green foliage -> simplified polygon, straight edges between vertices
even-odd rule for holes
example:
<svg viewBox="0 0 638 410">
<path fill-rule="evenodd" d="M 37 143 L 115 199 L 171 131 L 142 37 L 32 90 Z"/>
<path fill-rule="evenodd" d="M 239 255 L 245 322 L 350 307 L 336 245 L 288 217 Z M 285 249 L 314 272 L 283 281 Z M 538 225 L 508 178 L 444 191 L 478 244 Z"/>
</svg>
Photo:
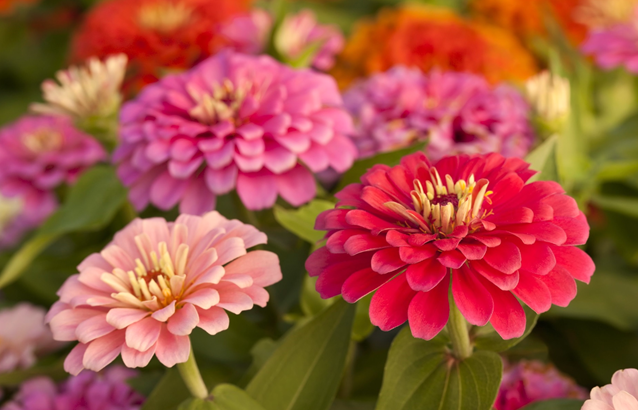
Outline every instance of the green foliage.
<svg viewBox="0 0 638 410">
<path fill-rule="evenodd" d="M 315 222 L 318 215 L 323 211 L 334 208 L 334 203 L 323 200 L 315 200 L 295 210 L 291 210 L 285 209 L 279 206 L 275 206 L 274 211 L 275 218 L 284 228 L 312 244 L 319 242 L 326 232 L 314 230 Z"/>
<path fill-rule="evenodd" d="M 265 410 L 328 410 L 338 389 L 341 371 L 344 367 L 355 310 L 353 306 L 340 299 L 309 322 L 295 329 L 282 342 L 246 388 L 247 392 L 263 406 Z"/>
<path fill-rule="evenodd" d="M 530 169 L 540 172 L 530 179 L 530 183 L 536 180 L 557 180 L 556 169 L 556 162 L 555 158 L 556 154 L 556 143 L 558 136 L 552 136 L 542 143 L 526 156 L 525 160 L 530 163 Z"/>
<path fill-rule="evenodd" d="M 538 315 L 528 307 L 524 306 L 526 318 L 526 328 L 524 333 L 521 337 L 507 340 L 503 340 L 493 328 L 490 324 L 482 327 L 474 327 L 475 333 L 473 334 L 475 346 L 479 349 L 500 352 L 505 351 L 515 346 L 528 336 L 535 326 L 538 319 Z"/>
<path fill-rule="evenodd" d="M 222 384 L 215 387 L 209 399 L 190 399 L 180 405 L 178 410 L 265 410 L 243 390 L 235 386 L 228 384 Z"/>
<path fill-rule="evenodd" d="M 418 409 L 422 410 L 463 409 L 490 410 L 496 398 L 502 375 L 502 361 L 496 353 L 488 351 L 477 351 L 469 358 L 462 361 L 456 360 L 447 348 L 448 342 L 447 338 L 441 334 L 430 341 L 426 341 L 412 337 L 409 328 L 405 327 L 395 339 L 390 350 L 385 370 L 383 385 L 376 410 L 399 410 Z"/>
</svg>

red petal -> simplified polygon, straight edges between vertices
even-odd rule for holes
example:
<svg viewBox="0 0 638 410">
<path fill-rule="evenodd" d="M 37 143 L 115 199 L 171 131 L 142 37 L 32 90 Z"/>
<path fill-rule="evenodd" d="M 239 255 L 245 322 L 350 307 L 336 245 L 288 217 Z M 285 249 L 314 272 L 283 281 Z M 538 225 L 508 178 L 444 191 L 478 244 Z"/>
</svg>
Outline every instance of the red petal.
<svg viewBox="0 0 638 410">
<path fill-rule="evenodd" d="M 519 193 L 508 205 L 510 207 L 523 206 L 527 203 L 533 203 L 539 200 L 556 194 L 560 194 L 564 193 L 563 188 L 557 183 L 553 181 L 535 181 L 524 186 Z"/>
<path fill-rule="evenodd" d="M 504 242 L 498 247 L 488 249 L 483 260 L 497 270 L 507 274 L 515 273 L 514 272 L 521 268 L 521 254 L 517 246 L 510 242 Z"/>
<path fill-rule="evenodd" d="M 493 236 L 483 235 L 476 233 L 478 234 L 473 234 L 467 237 L 473 239 L 474 239 L 482 243 L 488 247 L 495 247 L 500 245 L 502 241 L 501 242 L 501 238 Z"/>
<path fill-rule="evenodd" d="M 380 189 L 372 186 L 364 186 L 361 198 L 364 201 L 375 210 L 389 217 L 394 219 L 400 217 L 396 213 L 385 206 L 384 204 L 388 202 L 396 202 L 396 199 L 391 197 Z"/>
<path fill-rule="evenodd" d="M 439 249 L 443 251 L 450 251 L 456 249 L 461 240 L 461 238 L 450 238 L 446 239 L 443 239 L 434 241 L 434 245 Z"/>
<path fill-rule="evenodd" d="M 550 206 L 541 202 L 538 202 L 534 204 L 529 204 L 528 206 L 534 214 L 533 222 L 539 222 L 550 221 L 554 219 L 554 209 Z"/>
<path fill-rule="evenodd" d="M 574 280 L 567 270 L 560 266 L 556 266 L 554 270 L 553 270 L 547 275 L 539 277 L 539 278 L 548 288 L 552 297 L 552 303 L 558 306 L 565 307 L 573 300 L 577 293 L 577 287 Z"/>
<path fill-rule="evenodd" d="M 521 269 L 531 272 L 537 275 L 545 275 L 551 271 L 556 265 L 556 259 L 552 250 L 549 245 L 543 242 L 537 242 L 532 245 L 523 245 L 518 247 L 521 253 L 522 259 Z"/>
<path fill-rule="evenodd" d="M 350 303 L 354 303 L 365 296 L 377 289 L 382 285 L 392 279 L 394 275 L 390 274 L 379 274 L 375 272 L 370 268 L 366 268 L 352 274 L 344 283 L 342 287 L 342 295 L 345 300 Z"/>
<path fill-rule="evenodd" d="M 460 311 L 469 323 L 479 326 L 484 326 L 489 320 L 493 312 L 494 307 L 494 303 L 491 295 L 480 282 L 473 272 L 467 266 L 463 266 L 460 270 L 453 272 L 452 281 L 452 289 L 454 300 Z"/>
<path fill-rule="evenodd" d="M 345 261 L 331 264 L 324 269 L 319 276 L 316 285 L 317 290 L 323 298 L 328 298 L 340 294 L 343 283 L 355 272 L 369 267 L 370 259 L 369 254 L 362 257 L 349 257 L 349 259 Z"/>
<path fill-rule="evenodd" d="M 344 188 L 340 191 L 335 194 L 335 197 L 338 199 L 337 204 L 338 207 L 345 206 L 351 206 L 357 208 L 361 207 L 363 205 L 363 201 L 361 199 L 361 193 L 364 185 L 358 184 L 349 184 Z"/>
<path fill-rule="evenodd" d="M 355 255 L 363 252 L 376 250 L 388 248 L 389 246 L 387 242 L 383 236 L 377 236 L 369 234 L 360 234 L 362 235 L 351 236 L 345 243 L 344 248 L 348 254 Z"/>
<path fill-rule="evenodd" d="M 429 259 L 419 263 L 409 266 L 406 272 L 406 278 L 411 288 L 418 291 L 427 292 L 437 286 L 446 276 L 447 272 L 447 268 L 442 265 L 435 259 Z"/>
<path fill-rule="evenodd" d="M 390 248 L 375 252 L 372 258 L 371 262 L 371 266 L 374 271 L 378 273 L 383 274 L 391 272 L 405 266 L 405 262 L 402 261 L 399 255 L 399 248 Z"/>
<path fill-rule="evenodd" d="M 494 193 L 490 196 L 494 204 L 504 204 L 508 201 L 516 196 L 524 186 L 524 183 L 518 175 L 512 173 L 508 175 L 495 184 L 493 189 Z"/>
<path fill-rule="evenodd" d="M 485 245 L 477 241 L 465 240 L 458 245 L 457 249 L 469 260 L 477 260 L 481 259 L 485 256 L 487 249 Z"/>
<path fill-rule="evenodd" d="M 437 253 L 437 249 L 431 244 L 421 247 L 403 247 L 399 248 L 399 255 L 402 261 L 408 264 L 415 264 L 423 261 L 432 257 Z"/>
<path fill-rule="evenodd" d="M 512 233 L 520 233 L 534 236 L 538 240 L 558 245 L 564 244 L 567 237 L 564 231 L 558 226 L 549 222 L 540 222 L 536 223 L 524 224 L 507 226 L 505 230 Z"/>
<path fill-rule="evenodd" d="M 356 235 L 360 235 L 368 232 L 364 230 L 354 229 L 346 229 L 344 230 L 336 231 L 329 236 L 326 244 L 326 248 L 332 253 L 346 253 L 344 246 L 345 242 L 351 237 Z"/>
<path fill-rule="evenodd" d="M 385 284 L 379 288 L 372 298 L 369 311 L 371 323 L 385 331 L 387 331 L 397 327 L 404 323 L 408 318 L 408 308 L 411 301 L 417 293 L 408 286 L 405 275 L 399 275 L 391 281 Z"/>
<path fill-rule="evenodd" d="M 346 222 L 346 215 L 351 211 L 348 209 L 332 209 L 321 212 L 318 216 L 315 223 L 315 230 L 327 230 L 340 229 L 357 228 L 350 225 Z"/>
<path fill-rule="evenodd" d="M 412 234 L 414 235 L 410 235 L 408 239 L 408 243 L 413 246 L 423 246 L 423 245 L 436 239 L 438 235 L 432 234 Z"/>
<path fill-rule="evenodd" d="M 405 234 L 399 232 L 395 230 L 390 230 L 389 232 L 388 230 L 386 237 L 386 241 L 391 245 L 397 247 L 404 246 L 408 246 L 408 242 L 409 236 Z"/>
<path fill-rule="evenodd" d="M 317 276 L 322 273 L 325 269 L 334 264 L 342 262 L 346 262 L 352 260 L 352 257 L 346 254 L 333 254 L 325 247 L 323 247 L 318 249 L 309 256 L 305 263 L 305 267 L 311 277 Z"/>
<path fill-rule="evenodd" d="M 459 269 L 463 265 L 466 260 L 462 253 L 457 250 L 453 250 L 451 251 L 443 252 L 439 255 L 438 260 L 442 265 L 452 269 Z"/>
<path fill-rule="evenodd" d="M 511 292 L 503 291 L 487 285 L 494 301 L 494 310 L 490 322 L 496 331 L 502 338 L 506 340 L 522 336 L 525 331 L 526 323 L 526 318 L 524 310 L 516 298 Z"/>
<path fill-rule="evenodd" d="M 444 328 L 448 321 L 449 317 L 449 303 L 448 299 L 449 281 L 449 276 L 440 285 L 428 292 L 418 292 L 411 302 L 408 309 L 408 318 L 411 331 L 414 337 L 429 340 L 433 338 Z"/>
<path fill-rule="evenodd" d="M 581 245 L 586 243 L 589 236 L 590 228 L 583 213 L 577 218 L 568 218 L 558 217 L 553 220 L 553 223 L 560 227 L 566 233 L 566 239 L 563 245 Z"/>
<path fill-rule="evenodd" d="M 569 196 L 565 195 L 554 195 L 543 199 L 543 203 L 547 204 L 553 208 L 555 217 L 564 217 L 573 218 L 577 217 L 580 213 L 576 200 Z"/>
<path fill-rule="evenodd" d="M 505 292 L 513 289 L 517 286 L 519 279 L 519 275 L 518 271 L 511 274 L 505 274 L 493 268 L 486 263 L 479 261 L 473 261 L 470 265 L 471 268 L 497 287 Z"/>
<path fill-rule="evenodd" d="M 491 216 L 486 219 L 494 224 L 501 225 L 517 224 L 526 223 L 531 223 L 534 218 L 534 213 L 529 208 L 523 207 L 512 209 L 498 212 Z"/>
<path fill-rule="evenodd" d="M 587 253 L 578 248 L 569 246 L 564 246 L 560 247 L 556 246 L 552 246 L 551 248 L 556 258 L 556 263 L 567 270 L 571 275 L 575 279 L 583 282 L 588 283 L 595 270 L 595 266 L 593 261 Z"/>
<path fill-rule="evenodd" d="M 551 293 L 545 284 L 537 277 L 533 274 L 522 270 L 519 273 L 519 282 L 517 287 L 512 291 L 517 296 L 527 305 L 538 314 L 544 313 L 550 309 L 552 301 Z"/>
<path fill-rule="evenodd" d="M 397 225 L 373 215 L 367 211 L 359 210 L 350 210 L 346 216 L 346 222 L 349 224 L 359 226 L 367 229 L 374 230 L 392 229 L 397 227 Z"/>
</svg>

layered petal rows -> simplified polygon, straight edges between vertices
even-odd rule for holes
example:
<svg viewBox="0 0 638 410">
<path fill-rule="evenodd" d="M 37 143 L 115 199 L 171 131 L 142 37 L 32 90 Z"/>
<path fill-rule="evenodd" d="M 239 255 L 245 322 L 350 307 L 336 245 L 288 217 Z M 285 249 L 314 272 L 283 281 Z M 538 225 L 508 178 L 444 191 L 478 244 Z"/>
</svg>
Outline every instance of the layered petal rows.
<svg viewBox="0 0 638 410">
<path fill-rule="evenodd" d="M 121 354 L 125 366 L 133 368 L 146 366 L 154 355 L 167 367 L 187 361 L 190 353 L 189 335 L 196 326 L 213 335 L 226 329 L 229 324 L 228 311 L 237 314 L 256 305 L 265 306 L 270 296 L 264 288 L 280 280 L 281 274 L 278 257 L 274 253 L 258 250 L 247 253 L 246 249 L 266 242 L 266 235 L 234 219 L 229 221 L 215 211 L 202 216 L 181 215 L 174 223 L 168 223 L 162 218 L 135 220 L 115 236 L 113 242 L 101 252 L 89 256 L 78 267 L 80 273 L 70 277 L 59 291 L 60 300 L 53 305 L 47 317 L 55 339 L 63 341 L 80 341 L 65 360 L 65 370 L 76 375 L 84 368 L 99 371 Z"/>
<path fill-rule="evenodd" d="M 574 246 L 586 243 L 589 233 L 588 223 L 574 200 L 555 182 L 546 181 L 526 182 L 534 173 L 524 161 L 516 158 L 507 159 L 498 154 L 447 157 L 432 165 L 422 152 L 405 157 L 396 168 L 377 164 L 363 176 L 360 184 L 351 184 L 336 195 L 339 200 L 336 208 L 320 214 L 315 229 L 327 231 L 327 244 L 311 255 L 305 265 L 311 276 L 318 276 L 316 287 L 324 299 L 341 293 L 346 301 L 353 302 L 376 290 L 370 308 L 371 321 L 385 331 L 408 322 L 415 338 L 432 339 L 446 325 L 449 315 L 449 295 L 469 323 L 480 326 L 490 323 L 504 339 L 521 336 L 525 329 L 525 313 L 518 299 L 538 313 L 547 311 L 551 305 L 567 306 L 577 293 L 574 279 L 588 283 L 595 266 L 586 253 Z"/>
<path fill-rule="evenodd" d="M 200 214 L 214 208 L 216 196 L 227 193 L 235 187 L 243 203 L 251 210 L 272 207 L 278 195 L 297 207 L 313 198 L 316 190 L 312 173 L 331 168 L 342 173 L 350 167 L 356 156 L 356 148 L 345 135 L 353 131 L 351 118 L 342 107 L 342 101 L 332 77 L 307 70 L 294 70 L 266 56 L 254 57 L 226 51 L 208 59 L 186 73 L 168 76 L 157 83 L 148 86 L 136 99 L 124 105 L 121 115 L 121 132 L 122 142 L 115 155 L 119 174 L 125 184 L 131 188 L 130 197 L 136 208 L 142 209 L 151 203 L 162 209 L 169 209 L 179 203 L 181 212 Z"/>
</svg>

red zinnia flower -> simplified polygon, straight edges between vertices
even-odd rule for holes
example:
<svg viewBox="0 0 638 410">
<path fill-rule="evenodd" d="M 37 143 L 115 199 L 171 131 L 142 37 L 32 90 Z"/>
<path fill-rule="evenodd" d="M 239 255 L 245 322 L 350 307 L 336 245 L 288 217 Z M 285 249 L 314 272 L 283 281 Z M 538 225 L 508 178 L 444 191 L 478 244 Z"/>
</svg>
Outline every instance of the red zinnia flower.
<svg viewBox="0 0 638 410">
<path fill-rule="evenodd" d="M 372 299 L 370 313 L 371 321 L 383 330 L 395 328 L 408 320 L 414 337 L 430 340 L 447 324 L 449 313 L 448 291 L 451 281 L 451 293 L 457 307 L 470 324 L 482 326 L 489 322 L 504 339 L 522 336 L 525 328 L 525 314 L 517 298 L 539 313 L 547 311 L 551 305 L 567 306 L 577 293 L 574 278 L 587 283 L 594 271 L 593 261 L 585 252 L 573 246 L 586 243 L 589 232 L 588 222 L 574 200 L 555 182 L 541 181 L 524 184 L 534 173 L 526 162 L 517 158 L 506 159 L 498 154 L 446 157 L 432 166 L 422 152 L 405 157 L 396 168 L 377 164 L 361 178 L 362 184 L 352 184 L 337 194 L 337 208 L 323 212 L 317 219 L 316 230 L 327 230 L 327 244 L 309 257 L 306 266 L 311 276 L 319 276 L 316 286 L 322 297 L 327 298 L 342 294 L 346 301 L 353 302 L 378 289 Z"/>
</svg>

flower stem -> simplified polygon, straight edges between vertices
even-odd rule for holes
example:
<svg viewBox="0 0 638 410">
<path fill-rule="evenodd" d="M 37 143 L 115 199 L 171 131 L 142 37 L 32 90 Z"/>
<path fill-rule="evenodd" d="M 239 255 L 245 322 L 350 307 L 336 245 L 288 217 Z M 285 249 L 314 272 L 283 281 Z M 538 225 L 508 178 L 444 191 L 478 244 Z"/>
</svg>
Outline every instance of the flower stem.
<svg viewBox="0 0 638 410">
<path fill-rule="evenodd" d="M 181 376 L 192 396 L 197 398 L 204 399 L 208 397 L 208 390 L 202 378 L 195 359 L 192 348 L 187 362 L 176 364 Z"/>
<path fill-rule="evenodd" d="M 454 355 L 457 359 L 462 360 L 471 356 L 473 349 L 470 340 L 466 321 L 454 302 L 454 299 L 450 291 L 449 301 L 450 305 L 450 314 L 447 326 L 450 339 L 452 344 Z"/>
</svg>

